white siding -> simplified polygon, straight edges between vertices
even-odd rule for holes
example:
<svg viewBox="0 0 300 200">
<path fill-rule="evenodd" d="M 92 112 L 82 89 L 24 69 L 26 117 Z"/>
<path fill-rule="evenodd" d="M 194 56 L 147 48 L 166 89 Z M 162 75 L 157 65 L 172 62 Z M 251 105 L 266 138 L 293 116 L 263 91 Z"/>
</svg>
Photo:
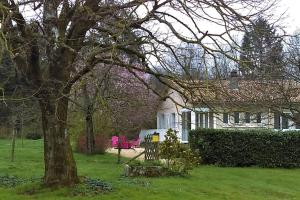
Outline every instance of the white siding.
<svg viewBox="0 0 300 200">
<path fill-rule="evenodd" d="M 251 110 L 250 123 L 245 123 L 245 112 L 243 111 L 239 112 L 239 123 L 234 123 L 234 115 L 233 117 L 234 108 L 230 111 L 225 111 L 229 113 L 228 119 L 228 123 L 223 123 L 223 114 L 224 110 L 220 107 L 221 108 L 215 108 L 216 111 L 213 114 L 213 128 L 221 129 L 226 128 L 236 128 L 240 129 L 257 128 L 267 128 L 274 129 L 274 113 L 272 113 L 266 109 L 263 111 L 257 110 Z M 183 107 L 188 107 L 180 96 L 176 91 L 171 90 L 170 95 L 171 99 L 169 98 L 162 102 L 159 108 L 157 115 L 157 128 L 161 130 L 163 129 L 166 130 L 169 128 L 175 129 L 178 133 L 178 137 L 182 138 L 182 112 L 190 110 Z M 197 112 L 203 113 L 203 126 L 204 128 L 206 123 L 209 127 L 209 116 L 207 123 L 206 120 L 205 114 L 209 112 L 209 108 L 194 108 L 191 114 L 191 129 L 196 129 L 196 116 Z M 261 111 L 261 123 L 257 123 L 256 118 L 256 113 Z M 289 126 L 291 129 L 295 129 L 294 123 L 289 120 Z M 197 120 L 200 121 L 200 115 Z M 174 101 L 178 103 L 179 104 L 175 104 Z M 162 138 L 165 136 L 161 136 Z"/>
</svg>

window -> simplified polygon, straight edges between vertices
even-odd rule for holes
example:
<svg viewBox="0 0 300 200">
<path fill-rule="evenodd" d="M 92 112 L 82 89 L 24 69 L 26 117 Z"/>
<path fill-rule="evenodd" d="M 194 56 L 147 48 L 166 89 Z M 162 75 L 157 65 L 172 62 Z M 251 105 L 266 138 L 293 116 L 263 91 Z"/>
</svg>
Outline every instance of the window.
<svg viewBox="0 0 300 200">
<path fill-rule="evenodd" d="M 208 124 L 209 126 L 208 121 L 209 117 L 208 113 L 203 114 L 205 115 L 205 128 L 208 128 Z"/>
<path fill-rule="evenodd" d="M 288 129 L 289 127 L 288 122 L 288 118 L 286 116 L 282 116 L 282 129 Z"/>
<path fill-rule="evenodd" d="M 196 128 L 203 128 L 203 113 L 196 113 Z"/>
<path fill-rule="evenodd" d="M 202 113 L 198 114 L 200 115 L 200 128 L 204 128 L 204 114 Z"/>
<path fill-rule="evenodd" d="M 280 129 L 281 128 L 280 125 L 280 115 L 277 111 L 275 114 L 274 112 L 274 129 Z"/>
<path fill-rule="evenodd" d="M 162 114 L 158 114 L 158 129 L 164 129 L 165 127 L 165 115 L 161 113 Z"/>
<path fill-rule="evenodd" d="M 245 123 L 250 123 L 250 115 L 252 115 L 248 112 L 246 112 L 245 115 Z"/>
<path fill-rule="evenodd" d="M 196 128 L 199 128 L 199 114 L 197 112 L 195 115 L 195 124 Z"/>
<path fill-rule="evenodd" d="M 278 113 L 274 113 L 274 129 L 289 129 L 289 121 L 287 117 L 283 115 L 279 115 L 281 114 L 277 112 Z"/>
<path fill-rule="evenodd" d="M 201 112 L 203 113 L 197 113 L 196 116 L 196 127 L 199 128 L 213 128 L 213 113 Z"/>
<path fill-rule="evenodd" d="M 300 129 L 300 113 L 296 113 L 295 116 L 295 123 L 294 121 L 295 127 L 296 129 Z"/>
<path fill-rule="evenodd" d="M 214 117 L 212 112 L 209 112 L 209 128 L 214 128 Z"/>
<path fill-rule="evenodd" d="M 239 123 L 240 121 L 240 120 L 239 117 L 240 119 L 239 113 L 240 112 L 234 112 L 234 123 Z"/>
<path fill-rule="evenodd" d="M 260 112 L 256 114 L 256 119 L 257 123 L 261 123 L 262 121 L 262 119 L 261 112 Z"/>
<path fill-rule="evenodd" d="M 175 119 L 176 119 L 175 113 L 171 113 L 170 116 L 170 121 L 169 128 L 175 129 L 176 127 Z"/>
<path fill-rule="evenodd" d="M 223 123 L 228 124 L 229 120 L 228 122 L 228 113 L 223 113 Z"/>
</svg>

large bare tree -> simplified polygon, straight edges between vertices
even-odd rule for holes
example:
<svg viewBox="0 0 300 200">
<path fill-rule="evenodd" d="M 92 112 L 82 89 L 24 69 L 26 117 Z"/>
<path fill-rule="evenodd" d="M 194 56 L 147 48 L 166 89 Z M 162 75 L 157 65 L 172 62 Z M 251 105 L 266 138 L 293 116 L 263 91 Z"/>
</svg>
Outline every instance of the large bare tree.
<svg viewBox="0 0 300 200">
<path fill-rule="evenodd" d="M 121 1 L 115 0 L 0 0 L 1 28 L 1 47 L 9 50 L 14 61 L 31 88 L 40 103 L 44 136 L 44 151 L 45 169 L 44 182 L 46 186 L 65 185 L 71 185 L 78 182 L 77 170 L 73 156 L 67 130 L 67 123 L 69 95 L 72 86 L 87 73 L 98 63 L 118 65 L 126 68 L 135 74 L 132 69 L 139 70 L 154 75 L 163 82 L 168 79 L 177 79 L 172 73 L 167 75 L 158 72 L 154 67 L 160 65 L 164 67 L 164 52 L 169 51 L 175 54 L 176 43 L 181 42 L 199 45 L 206 54 L 213 55 L 218 52 L 226 55 L 226 51 L 221 48 L 220 43 L 232 44 L 232 33 L 243 30 L 258 15 L 262 15 L 273 5 L 274 1 L 240 0 L 189 0 L 185 1 L 175 0 L 146 0 L 142 1 L 132 0 Z M 74 64 L 79 56 L 83 46 L 87 46 L 91 50 L 84 59 L 86 64 L 77 69 Z M 101 38 L 93 40 L 88 39 L 95 33 L 100 34 Z M 210 30 L 205 27 L 212 26 L 219 28 Z M 129 57 L 135 57 L 134 61 Z"/>
</svg>

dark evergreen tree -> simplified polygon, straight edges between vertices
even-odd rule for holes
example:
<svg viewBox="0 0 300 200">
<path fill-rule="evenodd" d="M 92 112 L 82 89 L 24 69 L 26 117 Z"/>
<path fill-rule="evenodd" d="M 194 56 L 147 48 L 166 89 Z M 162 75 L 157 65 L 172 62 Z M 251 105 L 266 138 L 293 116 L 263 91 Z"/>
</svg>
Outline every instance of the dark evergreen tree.
<svg viewBox="0 0 300 200">
<path fill-rule="evenodd" d="M 16 68 L 12 59 L 9 51 L 4 48 L 0 54 L 0 127 L 13 128 L 16 121 L 22 121 L 22 125 L 29 127 L 32 131 L 36 131 L 31 128 L 32 126 L 39 127 L 35 125 L 39 118 L 40 120 L 40 114 L 38 111 L 38 103 L 36 98 L 31 97 L 32 93 L 27 86 L 27 83 L 23 80 L 20 79 L 19 73 Z"/>
<path fill-rule="evenodd" d="M 240 70 L 245 77 L 250 78 L 256 78 L 260 77 L 271 78 L 275 78 L 282 77 L 283 73 L 283 59 L 281 39 L 276 32 L 276 30 L 273 26 L 269 24 L 267 20 L 262 18 L 258 18 L 252 26 L 248 30 L 245 34 L 242 43 L 242 51 L 240 57 Z"/>
<path fill-rule="evenodd" d="M 14 79 L 14 71 L 13 64 L 8 51 L 7 50 L 3 50 L 0 54 L 0 94 L 1 98 L 0 105 L 0 126 L 6 126 L 9 122 L 9 121 L 11 114 L 11 110 L 6 99 L 7 96 L 10 96 L 13 90 L 14 84 L 15 86 Z"/>
<path fill-rule="evenodd" d="M 5 50 L 3 50 L 0 63 L 0 87 L 2 91 L 2 96 L 4 95 L 8 95 L 10 96 L 14 90 L 14 89 L 16 85 L 16 73 L 12 60 L 10 56 L 9 51 Z"/>
</svg>

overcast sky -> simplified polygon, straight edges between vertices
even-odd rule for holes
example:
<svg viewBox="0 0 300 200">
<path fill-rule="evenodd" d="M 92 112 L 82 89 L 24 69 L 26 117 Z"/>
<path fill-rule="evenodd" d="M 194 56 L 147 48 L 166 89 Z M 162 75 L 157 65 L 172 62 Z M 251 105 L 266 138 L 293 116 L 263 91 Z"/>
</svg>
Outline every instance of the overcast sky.
<svg viewBox="0 0 300 200">
<path fill-rule="evenodd" d="M 288 33 L 292 33 L 298 29 L 300 29 L 300 0 L 281 0 L 280 7 L 277 9 L 279 14 L 285 11 L 286 9 L 286 15 L 288 15 L 289 16 L 285 19 L 284 20 L 284 24 L 287 28 Z"/>
</svg>

